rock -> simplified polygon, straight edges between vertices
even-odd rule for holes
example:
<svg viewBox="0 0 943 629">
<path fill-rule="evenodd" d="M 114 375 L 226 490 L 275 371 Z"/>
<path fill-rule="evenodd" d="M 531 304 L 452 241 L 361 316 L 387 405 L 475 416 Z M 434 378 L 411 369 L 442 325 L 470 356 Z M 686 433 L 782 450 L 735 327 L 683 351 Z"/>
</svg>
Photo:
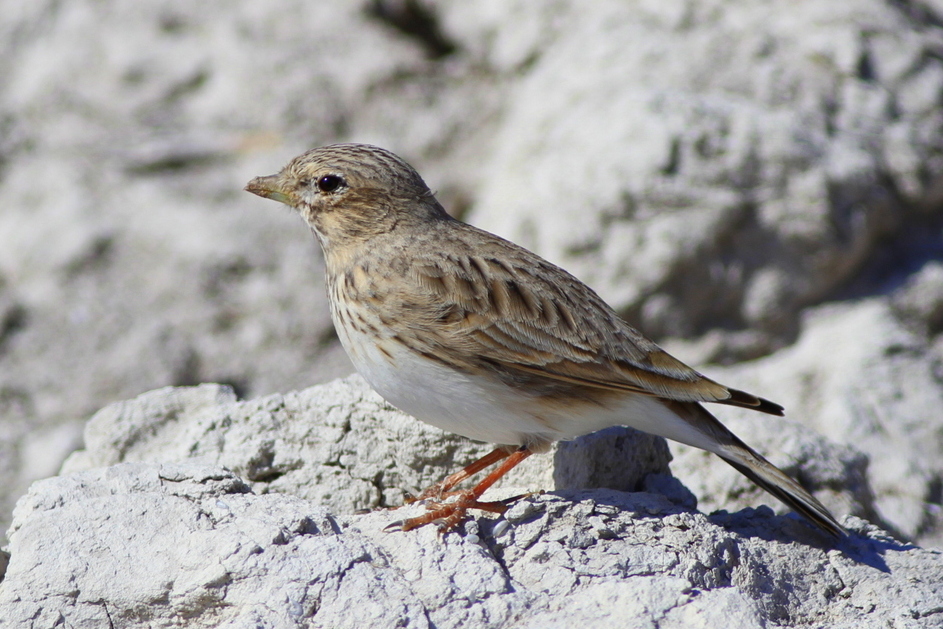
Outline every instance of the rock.
<svg viewBox="0 0 943 629">
<path fill-rule="evenodd" d="M 767 352 L 795 336 L 800 308 L 835 294 L 885 247 L 881 239 L 916 239 L 927 211 L 939 216 L 936 190 L 943 169 L 940 151 L 916 138 L 937 136 L 941 127 L 938 95 L 943 86 L 943 63 L 919 61 L 943 36 L 917 15 L 878 2 L 862 1 L 799 10 L 789 1 L 750 6 L 708 1 L 630 6 L 617 2 L 598 2 L 590 12 L 571 4 L 556 8 L 546 47 L 537 44 L 506 108 L 469 220 L 538 251 L 583 278 L 651 335 L 693 336 L 718 328 L 762 332 Z M 901 246 L 898 268 L 929 253 Z M 743 357 L 734 341 L 724 355 L 727 360 Z M 939 236 L 931 255 L 939 256 Z"/>
<path fill-rule="evenodd" d="M 808 443 L 810 431 L 795 429 L 796 424 L 769 425 L 769 419 L 732 408 L 717 412 L 724 422 L 750 444 L 763 435 L 771 460 L 824 492 L 816 494 L 839 512 L 850 512 L 840 503 L 848 498 L 828 497 L 828 493 L 842 486 L 865 510 L 850 511 L 895 528 L 907 537 L 929 545 L 943 546 L 943 518 L 939 489 L 943 480 L 943 381 L 940 377 L 940 355 L 920 336 L 910 331 L 894 316 L 888 300 L 875 298 L 853 303 L 826 305 L 806 312 L 799 340 L 792 346 L 765 358 L 731 367 L 705 369 L 714 378 L 785 404 L 788 416 L 829 439 L 823 444 Z M 722 508 L 732 499 L 753 491 L 733 470 L 707 474 L 713 467 L 698 450 L 680 448 L 673 469 L 701 498 L 702 510 Z M 876 517 L 869 514 L 867 492 L 872 491 Z M 871 485 L 861 482 L 866 470 Z M 831 460 L 826 467 L 813 461 Z M 831 455 L 822 458 L 823 446 Z"/>
<path fill-rule="evenodd" d="M 937 334 L 943 330 L 943 265 L 939 262 L 929 262 L 918 272 L 913 275 L 904 286 L 893 294 L 891 303 L 895 312 L 899 317 L 912 324 L 916 325 L 925 332 L 931 334 Z"/>
<path fill-rule="evenodd" d="M 361 509 L 402 505 L 406 492 L 413 495 L 490 451 L 494 446 L 472 442 L 416 420 L 390 407 L 357 375 L 284 395 L 279 394 L 238 402 L 229 388 L 219 385 L 162 389 L 104 408 L 88 422 L 85 432 L 86 449 L 73 454 L 63 466 L 62 474 L 127 462 L 197 461 L 226 467 L 245 479 L 256 493 L 281 492 L 303 497 L 342 514 Z M 532 456 L 495 485 L 509 492 L 603 488 L 631 491 L 644 490 L 661 493 L 677 504 L 695 508 L 698 499 L 672 476 L 668 464 L 672 457 L 664 440 L 629 428 L 615 427 L 553 445 L 550 453 Z M 837 445 L 788 420 L 764 417 L 755 429 L 744 431 L 744 439 L 795 475 L 839 514 L 851 513 L 882 522 L 875 511 L 863 454 L 850 447 Z M 713 455 L 700 452 L 682 457 L 681 479 L 692 486 L 710 510 L 767 504 L 774 500 L 747 481 L 731 480 L 728 467 Z"/>
<path fill-rule="evenodd" d="M 287 394 L 276 394 L 250 401 L 238 402 L 229 387 L 218 385 L 161 389 L 102 409 L 88 422 L 85 432 L 85 449 L 72 455 L 63 466 L 64 474 L 127 462 L 194 461 L 223 466 L 239 475 L 258 493 L 279 492 L 300 496 L 340 513 L 403 504 L 405 490 L 413 495 L 490 451 L 493 445 L 475 443 L 418 421 L 390 407 L 357 376 Z M 612 428 L 570 443 L 556 444 L 549 455 L 532 456 L 497 485 L 526 491 L 604 487 L 625 490 L 641 490 L 650 474 L 667 475 L 670 455 L 663 439 L 625 428 Z"/>
<path fill-rule="evenodd" d="M 755 627 L 821 624 L 840 628 L 929 626 L 939 614 L 941 553 L 901 544 L 859 519 L 847 519 L 853 535 L 837 549 L 827 549 L 814 531 L 796 519 L 751 510 L 719 520 L 686 510 L 657 495 L 601 490 L 533 496 L 514 505 L 503 522 L 482 518 L 441 540 L 431 527 L 405 533 L 383 532 L 392 514 L 385 511 L 344 517 L 296 496 L 253 493 L 245 482 L 224 468 L 193 462 L 169 464 L 125 463 L 37 482 L 17 506 L 10 534 L 11 559 L 0 587 L 0 617 L 9 625 L 29 629 L 56 625 L 134 628 L 185 624 L 189 627 L 379 627 L 562 627 L 584 622 L 603 627 Z"/>
</svg>

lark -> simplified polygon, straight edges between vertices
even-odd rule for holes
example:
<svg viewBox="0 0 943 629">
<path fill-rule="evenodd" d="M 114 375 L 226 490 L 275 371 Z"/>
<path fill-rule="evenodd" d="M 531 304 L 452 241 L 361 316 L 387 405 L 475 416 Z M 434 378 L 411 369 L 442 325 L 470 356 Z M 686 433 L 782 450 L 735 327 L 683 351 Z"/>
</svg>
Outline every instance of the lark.
<svg viewBox="0 0 943 629">
<path fill-rule="evenodd" d="M 835 539 L 846 534 L 835 518 L 815 497 L 723 426 L 701 403 L 731 405 L 782 416 L 783 406 L 713 381 L 670 355 L 619 317 L 592 289 L 565 271 L 520 246 L 455 219 L 446 212 L 415 169 L 389 151 L 365 144 L 336 144 L 305 152 L 276 174 L 251 180 L 245 190 L 294 207 L 313 231 L 323 250 L 332 318 L 339 337 L 355 368 L 382 397 L 407 414 L 452 433 L 499 445 L 493 452 L 426 490 L 418 498 L 427 499 L 427 513 L 393 524 L 404 531 L 436 521 L 444 532 L 456 527 L 472 508 L 501 513 L 508 503 L 481 501 L 482 494 L 505 473 L 533 453 L 547 450 L 550 444 L 621 424 L 712 452 Z M 498 466 L 471 490 L 454 491 L 459 482 L 491 466 Z"/>
</svg>

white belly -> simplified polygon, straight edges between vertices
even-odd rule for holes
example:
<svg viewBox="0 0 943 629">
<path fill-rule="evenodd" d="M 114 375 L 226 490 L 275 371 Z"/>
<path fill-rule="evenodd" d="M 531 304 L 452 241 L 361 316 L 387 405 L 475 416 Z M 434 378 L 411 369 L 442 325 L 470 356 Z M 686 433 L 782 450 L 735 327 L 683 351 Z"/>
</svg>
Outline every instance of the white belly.
<svg viewBox="0 0 943 629">
<path fill-rule="evenodd" d="M 373 342 L 368 343 L 355 331 L 338 327 L 338 334 L 356 369 L 378 393 L 392 405 L 418 419 L 447 431 L 485 442 L 510 445 L 527 445 L 539 451 L 552 441 L 569 439 L 614 425 L 625 425 L 708 450 L 715 446 L 713 440 L 674 413 L 656 398 L 629 393 L 605 406 L 587 403 L 580 405 L 558 405 L 529 396 L 524 392 L 510 388 L 498 381 L 463 373 L 412 352 L 396 342 L 388 340 L 382 345 L 392 359 L 384 355 Z"/>
<path fill-rule="evenodd" d="M 473 439 L 496 444 L 517 445 L 544 443 L 563 438 L 529 413 L 516 411 L 510 407 L 508 395 L 510 391 L 504 385 L 464 374 L 421 356 L 391 342 L 383 346 L 393 357 L 392 361 L 372 346 L 358 344 L 356 351 L 347 350 L 357 370 L 381 396 L 398 409 L 436 427 Z"/>
</svg>

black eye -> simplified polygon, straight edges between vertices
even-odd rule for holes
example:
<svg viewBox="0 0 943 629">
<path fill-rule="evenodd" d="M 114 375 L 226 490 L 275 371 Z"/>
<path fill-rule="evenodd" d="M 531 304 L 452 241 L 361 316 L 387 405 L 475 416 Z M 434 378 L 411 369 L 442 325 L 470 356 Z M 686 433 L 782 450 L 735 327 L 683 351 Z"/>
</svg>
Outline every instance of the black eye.
<svg viewBox="0 0 943 629">
<path fill-rule="evenodd" d="M 338 189 L 344 182 L 340 176 L 336 175 L 325 175 L 318 179 L 317 186 L 320 191 L 324 193 L 331 193 Z"/>
</svg>

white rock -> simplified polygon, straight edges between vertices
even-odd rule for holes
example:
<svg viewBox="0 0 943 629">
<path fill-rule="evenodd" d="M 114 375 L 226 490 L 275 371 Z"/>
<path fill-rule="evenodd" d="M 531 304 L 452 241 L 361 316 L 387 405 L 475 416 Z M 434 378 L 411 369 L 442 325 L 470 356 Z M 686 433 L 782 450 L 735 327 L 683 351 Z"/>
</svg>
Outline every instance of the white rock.
<svg viewBox="0 0 943 629">
<path fill-rule="evenodd" d="M 163 389 L 105 407 L 88 422 L 85 432 L 86 449 L 73 454 L 63 467 L 63 474 L 125 462 L 194 460 L 226 467 L 246 479 L 255 492 L 285 492 L 309 499 L 343 514 L 360 509 L 403 504 L 404 490 L 414 494 L 493 449 L 492 445 L 475 443 L 420 422 L 390 407 L 357 376 L 300 391 L 239 402 L 228 387 L 217 385 Z M 551 453 L 530 457 L 497 486 L 527 491 L 597 487 L 633 490 L 641 488 L 650 474 L 667 475 L 670 456 L 663 440 L 630 429 L 614 428 L 569 443 L 557 444 Z"/>
<path fill-rule="evenodd" d="M 943 63 L 918 61 L 943 35 L 892 6 L 866 0 L 798 9 L 791 1 L 744 5 L 712 1 L 626 4 L 614 0 L 597 2 L 591 12 L 574 3 L 546 9 L 561 25 L 545 29 L 547 43 L 538 42 L 506 108 L 470 220 L 532 248 L 587 280 L 617 307 L 638 316 L 648 334 L 691 335 L 719 324 L 749 326 L 786 339 L 796 327 L 799 308 L 830 294 L 878 250 L 880 237 L 920 224 L 919 213 L 905 208 L 898 196 L 932 203 L 928 180 L 938 181 L 943 163 L 919 138 L 938 132 L 941 113 L 937 105 Z M 496 17 L 491 27 L 499 41 L 502 30 Z M 928 163 L 935 174 L 927 178 L 918 174 Z"/>
<path fill-rule="evenodd" d="M 792 346 L 766 358 L 729 368 L 711 368 L 707 373 L 719 379 L 786 405 L 787 416 L 827 437 L 833 445 L 809 443 L 810 431 L 795 429 L 796 424 L 782 423 L 733 408 L 718 410 L 718 417 L 749 443 L 764 438 L 771 460 L 823 492 L 818 496 L 841 512 L 850 511 L 840 503 L 848 498 L 827 495 L 844 484 L 865 508 L 870 501 L 865 494 L 873 489 L 876 514 L 908 536 L 929 545 L 943 545 L 943 517 L 939 505 L 939 484 L 943 474 L 943 386 L 937 374 L 938 358 L 921 337 L 907 330 L 892 314 L 886 299 L 872 299 L 854 303 L 824 306 L 807 312 L 799 340 Z M 752 492 L 749 482 L 742 482 L 737 473 L 712 466 L 700 452 L 679 447 L 674 469 L 701 499 L 703 509 L 724 508 L 734 498 Z M 812 462 L 817 459 L 842 464 L 844 471 Z M 842 453 L 835 443 L 852 447 Z M 866 471 L 871 485 L 860 482 Z M 868 461 L 861 460 L 857 453 L 867 454 Z M 819 456 L 829 449 L 832 456 Z M 864 510 L 856 513 L 871 518 Z"/>
<path fill-rule="evenodd" d="M 657 495 L 600 490 L 531 497 L 534 514 L 498 541 L 488 534 L 489 519 L 482 520 L 484 544 L 468 544 L 454 533 L 440 540 L 432 527 L 405 533 L 382 532 L 392 514 L 383 511 L 357 516 L 338 516 L 293 495 L 253 494 L 239 478 L 222 468 L 192 462 L 164 465 L 129 463 L 40 481 L 19 501 L 10 533 L 11 562 L 0 585 L 0 616 L 8 626 L 29 629 L 65 624 L 72 626 L 137 628 L 186 624 L 190 627 L 294 627 L 300 624 L 323 627 L 563 627 L 582 622 L 605 627 L 792 626 L 822 621 L 836 627 L 915 626 L 936 616 L 943 591 L 938 577 L 943 555 L 897 543 L 856 519 L 847 522 L 857 533 L 838 550 L 825 551 L 811 529 L 790 519 L 745 512 L 719 526 L 705 516 L 680 509 Z M 595 536 L 591 520 L 603 520 L 616 538 Z"/>
</svg>

